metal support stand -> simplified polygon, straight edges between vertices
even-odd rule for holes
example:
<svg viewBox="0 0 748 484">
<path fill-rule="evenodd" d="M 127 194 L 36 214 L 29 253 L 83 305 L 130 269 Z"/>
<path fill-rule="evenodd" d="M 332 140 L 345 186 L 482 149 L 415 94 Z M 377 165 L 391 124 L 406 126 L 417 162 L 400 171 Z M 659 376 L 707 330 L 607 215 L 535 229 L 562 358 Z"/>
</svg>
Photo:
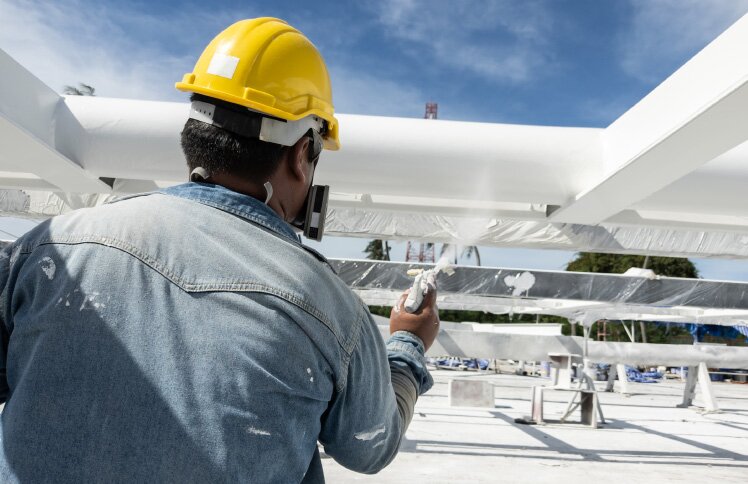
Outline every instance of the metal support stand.
<svg viewBox="0 0 748 484">
<path fill-rule="evenodd" d="M 608 378 L 606 383 L 605 392 L 613 392 L 616 378 L 617 374 L 617 369 L 616 365 L 611 365 L 608 372 Z"/>
<path fill-rule="evenodd" d="M 546 387 L 537 386 L 533 388 L 531 403 L 531 420 L 537 424 L 543 424 L 543 393 L 545 389 L 551 390 L 570 391 L 572 395 L 559 422 L 564 423 L 569 416 L 579 407 L 581 411 L 581 422 L 594 428 L 598 426 L 598 415 L 600 422 L 604 424 L 605 420 L 600 403 L 598 399 L 591 367 L 587 354 L 590 326 L 583 323 L 583 353 L 582 358 L 583 370 L 577 379 L 576 385 L 572 387 L 571 383 L 572 363 L 574 359 L 578 360 L 579 355 L 551 353 L 548 356 L 552 364 L 551 371 L 551 378 L 552 386 Z"/>
<path fill-rule="evenodd" d="M 586 372 L 587 366 L 587 362 L 585 359 L 585 371 L 579 379 L 565 411 L 560 420 L 564 422 L 576 408 L 581 406 L 582 416 L 583 423 L 587 423 L 593 427 L 597 427 L 597 420 L 593 412 L 597 411 L 601 423 L 606 423 L 601 406 L 597 398 L 597 394 L 593 378 Z M 575 402 L 578 395 L 580 397 L 579 402 Z"/>
<path fill-rule="evenodd" d="M 628 378 L 627 373 L 624 364 L 617 364 L 616 367 L 618 374 L 618 378 L 620 386 L 620 393 L 628 395 L 632 392 L 629 391 Z"/>
<path fill-rule="evenodd" d="M 611 365 L 608 375 L 608 379 L 605 390 L 607 392 L 613 392 L 616 378 L 618 375 L 619 387 L 619 393 L 626 395 L 630 394 L 627 375 L 625 369 L 625 365 L 621 364 L 617 364 L 615 365 Z"/>
<path fill-rule="evenodd" d="M 537 424 L 543 424 L 543 393 L 544 387 L 540 386 L 534 386 L 531 401 L 531 419 Z"/>
<path fill-rule="evenodd" d="M 530 419 L 537 424 L 544 424 L 543 403 L 543 396 L 544 390 L 555 390 L 572 392 L 572 396 L 563 415 L 560 420 L 561 423 L 565 423 L 571 414 L 579 407 L 581 411 L 581 423 L 596 428 L 598 427 L 598 421 L 604 425 L 605 421 L 599 401 L 592 381 L 586 375 L 580 378 L 578 388 L 566 389 L 555 389 L 551 387 L 547 387 L 537 386 L 533 388 L 531 403 L 531 415 Z M 577 402 L 577 395 L 579 399 Z"/>
<path fill-rule="evenodd" d="M 576 360 L 578 362 L 581 356 L 576 354 L 556 353 L 549 353 L 551 386 L 555 388 L 560 388 L 567 389 L 571 388 L 573 368 L 573 364 Z"/>
<path fill-rule="evenodd" d="M 696 385 L 697 381 L 697 367 L 693 366 L 689 366 L 688 368 L 682 403 L 677 406 L 680 408 L 688 408 L 692 403 L 695 396 Z"/>
<path fill-rule="evenodd" d="M 596 410 L 601 412 L 596 392 L 580 392 L 581 420 L 582 424 L 588 425 L 594 428 L 597 428 Z M 601 423 L 605 423 L 601 413 Z"/>
<path fill-rule="evenodd" d="M 692 406 L 695 394 L 697 382 L 698 383 L 704 403 L 704 410 L 707 412 L 718 412 L 720 411 L 712 390 L 711 381 L 706 364 L 703 362 L 696 366 L 689 366 L 684 391 L 682 403 L 676 406 L 680 408 L 687 408 Z"/>
<path fill-rule="evenodd" d="M 556 370 L 555 379 L 557 385 L 546 387 L 539 386 L 533 387 L 531 402 L 531 420 L 538 425 L 544 423 L 543 416 L 543 394 L 545 390 L 570 391 L 572 395 L 559 422 L 564 423 L 578 407 L 581 411 L 581 422 L 594 428 L 598 427 L 598 421 L 604 424 L 605 420 L 594 384 L 594 380 L 588 372 L 588 360 L 584 360 L 585 371 L 579 377 L 575 386 L 566 384 L 563 377 L 559 378 L 559 364 L 563 368 L 565 363 L 570 365 L 571 357 L 577 355 L 553 355 L 548 356 L 553 361 Z"/>
</svg>

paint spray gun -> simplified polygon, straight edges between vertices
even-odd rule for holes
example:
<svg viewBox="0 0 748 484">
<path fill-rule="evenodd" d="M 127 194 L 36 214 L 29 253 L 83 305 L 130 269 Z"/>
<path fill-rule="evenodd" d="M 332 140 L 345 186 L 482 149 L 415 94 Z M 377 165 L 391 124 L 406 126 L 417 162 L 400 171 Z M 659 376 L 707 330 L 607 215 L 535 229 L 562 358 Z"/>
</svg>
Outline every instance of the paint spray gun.
<svg viewBox="0 0 748 484">
<path fill-rule="evenodd" d="M 420 269 L 411 269 L 406 273 L 410 276 L 415 276 L 415 279 L 404 305 L 405 310 L 410 313 L 416 312 L 420 307 L 423 301 L 424 295 L 427 293 L 429 286 L 435 287 L 435 281 L 436 277 L 439 272 L 444 272 L 450 276 L 454 273 L 454 269 L 447 256 L 444 256 L 439 259 L 434 268 L 426 270 Z"/>
</svg>

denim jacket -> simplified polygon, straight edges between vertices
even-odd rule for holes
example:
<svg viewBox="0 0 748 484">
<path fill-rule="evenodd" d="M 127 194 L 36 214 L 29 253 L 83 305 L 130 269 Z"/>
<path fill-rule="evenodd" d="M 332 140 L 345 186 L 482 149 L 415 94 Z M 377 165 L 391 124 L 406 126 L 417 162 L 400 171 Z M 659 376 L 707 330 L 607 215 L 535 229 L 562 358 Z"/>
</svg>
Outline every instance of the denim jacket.
<svg viewBox="0 0 748 484">
<path fill-rule="evenodd" d="M 385 345 L 367 307 L 338 278 L 323 258 L 302 246 L 290 226 L 259 201 L 215 185 L 188 183 L 159 192 L 136 196 L 48 220 L 12 244 L 0 255 L 0 400 L 5 401 L 1 426 L 0 478 L 4 482 L 322 482 L 317 441 L 340 464 L 360 472 L 375 472 L 392 461 L 411 416 L 414 399 L 433 383 L 423 364 L 423 343 L 411 333 L 395 333 Z"/>
</svg>

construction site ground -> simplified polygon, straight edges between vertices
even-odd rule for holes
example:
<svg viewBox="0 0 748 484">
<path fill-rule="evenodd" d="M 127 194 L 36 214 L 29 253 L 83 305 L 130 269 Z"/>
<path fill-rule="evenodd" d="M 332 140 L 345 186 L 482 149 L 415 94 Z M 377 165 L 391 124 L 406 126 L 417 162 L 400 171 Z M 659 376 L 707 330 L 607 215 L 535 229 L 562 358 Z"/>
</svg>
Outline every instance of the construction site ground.
<svg viewBox="0 0 748 484">
<path fill-rule="evenodd" d="M 603 482 L 640 483 L 693 482 L 748 483 L 748 385 L 725 382 L 712 382 L 721 412 L 717 413 L 701 413 L 698 408 L 676 408 L 682 400 L 684 383 L 676 379 L 654 384 L 630 384 L 631 396 L 602 392 L 606 383 L 598 382 L 599 396 L 607 423 L 596 429 L 572 423 L 562 424 L 528 425 L 516 424 L 514 419 L 530 415 L 531 387 L 549 383 L 545 378 L 478 372 L 433 370 L 435 386 L 418 401 L 414 417 L 398 455 L 391 465 L 376 475 L 361 475 L 345 469 L 323 454 L 323 465 L 328 482 L 435 483 L 580 483 Z M 495 408 L 449 407 L 448 382 L 454 378 L 484 379 L 494 384 Z M 559 418 L 566 407 L 570 394 L 566 392 L 545 392 L 545 419 Z M 694 405 L 701 405 L 698 390 Z"/>
</svg>

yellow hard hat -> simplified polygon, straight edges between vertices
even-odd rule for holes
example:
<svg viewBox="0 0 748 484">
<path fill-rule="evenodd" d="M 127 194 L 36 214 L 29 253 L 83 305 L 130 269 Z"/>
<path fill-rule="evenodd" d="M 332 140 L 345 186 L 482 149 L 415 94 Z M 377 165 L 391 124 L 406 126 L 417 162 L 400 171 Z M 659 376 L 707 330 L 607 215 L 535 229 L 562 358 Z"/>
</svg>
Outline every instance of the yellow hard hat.
<svg viewBox="0 0 748 484">
<path fill-rule="evenodd" d="M 280 19 L 266 17 L 239 21 L 230 26 L 214 38 L 199 58 L 192 73 L 185 74 L 182 82 L 176 83 L 176 88 L 182 91 L 192 92 L 246 107 L 254 111 L 292 122 L 315 116 L 326 122 L 326 130 L 322 133 L 324 149 L 339 150 L 338 122 L 334 115 L 331 84 L 325 63 L 317 48 L 301 32 Z"/>
</svg>

